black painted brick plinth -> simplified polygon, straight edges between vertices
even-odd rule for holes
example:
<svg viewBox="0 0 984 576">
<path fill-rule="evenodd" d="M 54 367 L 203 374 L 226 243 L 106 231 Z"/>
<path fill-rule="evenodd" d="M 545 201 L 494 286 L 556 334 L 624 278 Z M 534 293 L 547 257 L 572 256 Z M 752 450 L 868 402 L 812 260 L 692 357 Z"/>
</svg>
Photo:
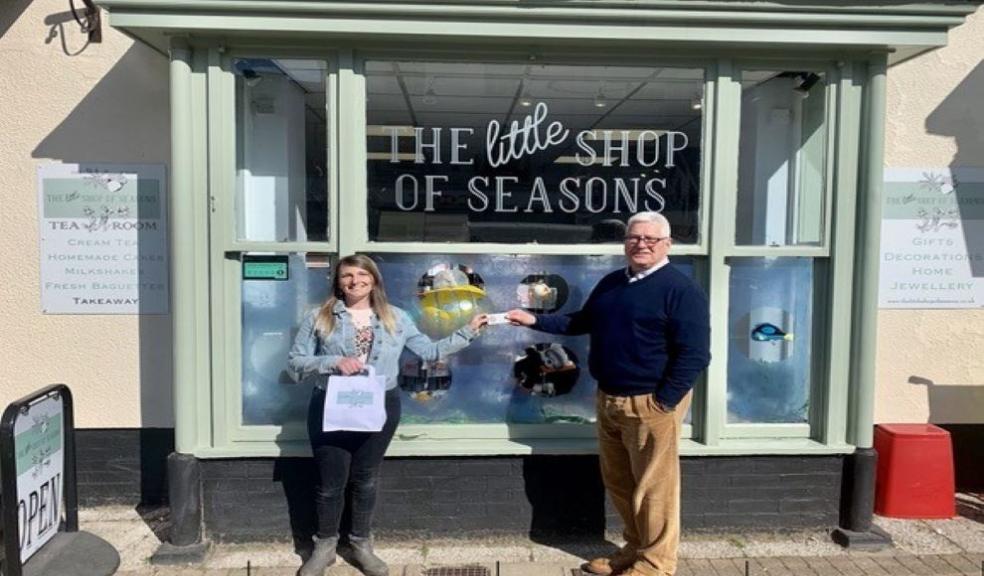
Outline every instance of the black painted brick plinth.
<svg viewBox="0 0 984 576">
<path fill-rule="evenodd" d="M 495 535 L 525 535 L 537 540 L 571 537 L 599 537 L 620 530 L 620 521 L 604 497 L 596 456 L 527 456 L 523 457 L 391 458 L 383 463 L 375 525 L 376 532 L 388 538 Z M 682 459 L 682 522 L 686 531 L 831 528 L 837 525 L 843 461 L 842 456 L 739 456 L 735 457 L 687 457 Z M 316 471 L 309 458 L 202 460 L 205 537 L 218 541 L 287 540 L 314 532 L 313 489 Z"/>
<path fill-rule="evenodd" d="M 168 456 L 174 449 L 174 431 L 170 428 L 152 429 L 76 429 L 76 440 L 79 501 L 82 506 L 91 506 L 113 504 L 135 505 L 140 504 L 161 504 L 167 502 L 166 462 Z"/>
<path fill-rule="evenodd" d="M 621 531 L 620 520 L 604 496 L 596 456 L 537 456 L 517 457 L 387 458 L 381 471 L 380 494 L 375 523 L 378 532 L 389 537 L 410 537 L 496 534 L 523 535 L 545 540 L 555 537 L 592 537 Z M 739 529 L 780 529 L 831 528 L 837 525 L 843 462 L 843 456 L 682 457 L 682 523 L 686 531 L 719 531 Z M 308 458 L 201 460 L 206 538 L 222 541 L 286 540 L 313 532 L 315 467 Z M 78 429 L 77 434 L 79 493 L 82 506 L 109 504 L 159 504 L 167 502 L 166 461 L 173 448 L 173 429 Z M 958 478 L 980 478 L 959 457 L 984 431 L 984 426 L 945 426 L 953 434 Z"/>
</svg>

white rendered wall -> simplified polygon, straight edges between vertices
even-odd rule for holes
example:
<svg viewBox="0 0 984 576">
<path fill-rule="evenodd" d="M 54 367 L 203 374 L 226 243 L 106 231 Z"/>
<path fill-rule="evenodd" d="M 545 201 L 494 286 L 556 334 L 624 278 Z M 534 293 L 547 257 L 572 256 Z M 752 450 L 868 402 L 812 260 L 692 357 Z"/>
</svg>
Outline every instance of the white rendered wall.
<svg viewBox="0 0 984 576">
<path fill-rule="evenodd" d="M 42 315 L 40 295 L 37 166 L 47 161 L 167 164 L 169 156 L 168 59 L 103 25 L 103 43 L 88 45 L 68 11 L 66 0 L 4 0 L 0 9 L 0 213 L 0 253 L 3 257 L 3 286 L 0 295 L 0 406 L 49 383 L 69 383 L 76 398 L 76 422 L 78 427 L 172 427 L 170 316 Z"/>
<path fill-rule="evenodd" d="M 984 310 L 882 310 L 879 314 L 879 331 L 875 422 L 984 423 Z M 886 166 L 892 168 L 915 167 L 984 167 L 984 9 L 980 9 L 961 26 L 950 32 L 948 46 L 891 68 L 888 74 L 888 102 Z"/>
</svg>

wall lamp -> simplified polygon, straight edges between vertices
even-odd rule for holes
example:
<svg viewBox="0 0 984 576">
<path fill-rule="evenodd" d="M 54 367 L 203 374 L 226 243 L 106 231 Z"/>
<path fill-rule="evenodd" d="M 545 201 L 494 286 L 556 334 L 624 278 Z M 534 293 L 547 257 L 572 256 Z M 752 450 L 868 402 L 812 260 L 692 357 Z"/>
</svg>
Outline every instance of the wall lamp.
<svg viewBox="0 0 984 576">
<path fill-rule="evenodd" d="M 81 28 L 82 32 L 88 34 L 88 41 L 91 43 L 101 43 L 102 39 L 101 24 L 101 18 L 99 8 L 94 4 L 92 0 L 82 0 L 84 7 L 81 11 L 77 10 L 75 4 L 75 0 L 69 0 L 70 8 L 72 15 Z"/>
</svg>

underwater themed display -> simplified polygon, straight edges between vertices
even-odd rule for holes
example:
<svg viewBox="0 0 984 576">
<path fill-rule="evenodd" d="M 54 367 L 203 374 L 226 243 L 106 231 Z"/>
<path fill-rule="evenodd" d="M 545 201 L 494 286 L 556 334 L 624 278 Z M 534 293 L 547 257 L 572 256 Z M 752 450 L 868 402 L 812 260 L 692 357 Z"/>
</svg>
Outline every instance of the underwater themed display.
<svg viewBox="0 0 984 576">
<path fill-rule="evenodd" d="M 443 338 L 468 323 L 475 314 L 487 311 L 485 285 L 481 277 L 468 266 L 443 263 L 430 267 L 417 283 L 417 294 L 420 313 L 420 329 L 433 338 Z"/>
<path fill-rule="evenodd" d="M 793 333 L 788 333 L 771 323 L 762 323 L 757 325 L 751 330 L 751 339 L 758 342 L 770 342 L 793 341 Z"/>
<path fill-rule="evenodd" d="M 519 386 L 533 394 L 549 397 L 567 394 L 573 389 L 577 382 L 580 374 L 577 358 L 572 351 L 557 343 L 538 343 L 526 348 L 524 355 L 519 357 L 514 364 L 514 375 Z"/>
<path fill-rule="evenodd" d="M 440 360 L 431 362 L 427 362 L 412 354 L 406 354 L 401 358 L 399 376 L 399 386 L 415 401 L 427 404 L 446 396 L 451 386 L 452 380 L 451 371 L 447 361 Z"/>
<path fill-rule="evenodd" d="M 517 287 L 517 298 L 521 307 L 533 313 L 551 313 L 559 309 L 566 303 L 569 293 L 569 286 L 562 276 L 555 274 L 538 273 L 525 276 Z"/>
</svg>

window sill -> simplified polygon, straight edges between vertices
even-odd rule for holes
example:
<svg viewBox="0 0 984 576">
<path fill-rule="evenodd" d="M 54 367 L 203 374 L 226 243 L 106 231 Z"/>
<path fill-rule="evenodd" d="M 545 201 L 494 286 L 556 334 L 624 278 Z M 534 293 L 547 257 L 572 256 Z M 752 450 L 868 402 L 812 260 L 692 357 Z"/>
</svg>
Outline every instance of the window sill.
<svg viewBox="0 0 984 576">
<path fill-rule="evenodd" d="M 534 454 L 549 455 L 580 455 L 595 454 L 597 450 L 595 440 L 586 438 L 562 439 L 534 439 L 520 440 L 500 438 L 496 439 L 436 439 L 394 440 L 386 455 L 390 457 L 482 456 L 505 456 Z M 774 438 L 770 439 L 724 439 L 712 446 L 690 439 L 681 439 L 680 454 L 684 456 L 798 455 L 815 455 L 848 454 L 854 451 L 854 445 L 836 444 L 829 445 L 805 438 Z M 310 450 L 306 441 L 287 441 L 283 442 L 239 442 L 225 447 L 203 448 L 194 451 L 195 456 L 204 459 L 221 458 L 270 457 L 310 457 Z"/>
</svg>

